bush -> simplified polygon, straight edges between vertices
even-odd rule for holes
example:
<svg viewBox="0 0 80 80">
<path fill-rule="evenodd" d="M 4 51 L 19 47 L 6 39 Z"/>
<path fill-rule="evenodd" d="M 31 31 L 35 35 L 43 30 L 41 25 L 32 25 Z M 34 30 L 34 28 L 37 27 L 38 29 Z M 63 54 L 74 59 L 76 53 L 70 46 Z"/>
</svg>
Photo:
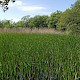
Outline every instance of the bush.
<svg viewBox="0 0 80 80">
<path fill-rule="evenodd" d="M 69 31 L 70 34 L 77 34 L 75 35 L 80 34 L 80 24 L 76 25 L 78 24 L 71 24 L 73 25 L 69 25 L 67 31 Z"/>
</svg>

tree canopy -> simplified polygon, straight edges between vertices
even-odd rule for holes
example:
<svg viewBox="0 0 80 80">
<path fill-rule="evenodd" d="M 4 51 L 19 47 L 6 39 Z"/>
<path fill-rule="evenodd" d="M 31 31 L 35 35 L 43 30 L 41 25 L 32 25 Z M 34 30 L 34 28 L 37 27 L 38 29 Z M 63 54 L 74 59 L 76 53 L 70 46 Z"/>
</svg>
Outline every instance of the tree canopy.
<svg viewBox="0 0 80 80">
<path fill-rule="evenodd" d="M 51 28 L 55 28 L 56 30 L 57 24 L 57 23 L 62 13 L 62 12 L 57 10 L 56 12 L 52 13 L 51 14 L 49 18 L 48 19 L 48 27 Z"/>
<path fill-rule="evenodd" d="M 59 20 L 58 21 L 57 25 L 58 29 L 67 31 L 68 32 L 72 34 L 75 33 L 75 34 L 79 34 L 80 32 L 80 0 L 77 0 L 71 7 L 71 8 L 65 10 L 62 14 Z"/>
</svg>

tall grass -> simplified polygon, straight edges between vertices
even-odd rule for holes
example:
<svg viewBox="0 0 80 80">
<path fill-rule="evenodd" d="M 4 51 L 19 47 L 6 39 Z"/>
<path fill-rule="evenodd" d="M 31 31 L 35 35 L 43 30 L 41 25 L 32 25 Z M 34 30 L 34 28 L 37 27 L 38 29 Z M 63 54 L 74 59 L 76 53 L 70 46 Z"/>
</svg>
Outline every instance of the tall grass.
<svg viewBox="0 0 80 80">
<path fill-rule="evenodd" d="M 34 27 L 34 28 L 29 29 L 31 28 L 25 28 L 19 27 L 17 28 L 0 28 L 0 32 L 10 32 L 23 33 L 43 33 L 47 34 L 45 33 L 52 34 L 64 34 L 64 32 L 56 30 L 52 28 L 39 28 L 39 29 Z"/>
<path fill-rule="evenodd" d="M 65 35 L 41 34 L 22 34 L 14 33 L 0 33 L 0 80 L 79 80 L 80 74 L 80 36 L 71 36 Z"/>
</svg>

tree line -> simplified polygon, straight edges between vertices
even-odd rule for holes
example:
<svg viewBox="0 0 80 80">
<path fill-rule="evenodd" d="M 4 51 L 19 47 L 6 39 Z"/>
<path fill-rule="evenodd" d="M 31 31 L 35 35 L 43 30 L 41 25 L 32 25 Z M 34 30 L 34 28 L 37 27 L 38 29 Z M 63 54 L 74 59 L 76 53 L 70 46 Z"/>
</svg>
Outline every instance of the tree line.
<svg viewBox="0 0 80 80">
<path fill-rule="evenodd" d="M 80 34 L 80 0 L 78 0 L 72 5 L 71 6 L 71 7 L 67 9 L 63 12 L 58 10 L 57 11 L 52 13 L 48 16 L 49 15 L 44 15 L 40 16 L 42 15 L 37 15 L 33 17 L 30 17 L 30 15 L 25 16 L 21 18 L 22 19 L 17 22 L 14 22 L 10 20 L 4 20 L 0 21 L 0 28 L 4 28 L 5 27 L 10 28 L 17 27 L 15 28 L 20 27 L 26 27 L 31 28 L 31 29 L 35 27 L 39 29 L 40 28 L 54 28 L 55 30 L 59 30 L 64 31 L 71 34 Z"/>
<path fill-rule="evenodd" d="M 22 19 L 17 22 L 14 22 L 10 20 L 4 20 L 0 21 L 0 28 L 4 28 L 4 27 L 8 28 L 17 27 L 23 27 L 34 28 L 35 27 L 39 29 L 40 28 L 53 28 L 57 29 L 57 26 L 58 20 L 60 17 L 62 13 L 61 11 L 57 11 L 53 13 L 49 16 L 48 15 L 44 15 L 40 16 L 42 15 L 37 15 L 33 17 L 30 17 L 30 15 L 25 16 L 21 18 Z"/>
</svg>

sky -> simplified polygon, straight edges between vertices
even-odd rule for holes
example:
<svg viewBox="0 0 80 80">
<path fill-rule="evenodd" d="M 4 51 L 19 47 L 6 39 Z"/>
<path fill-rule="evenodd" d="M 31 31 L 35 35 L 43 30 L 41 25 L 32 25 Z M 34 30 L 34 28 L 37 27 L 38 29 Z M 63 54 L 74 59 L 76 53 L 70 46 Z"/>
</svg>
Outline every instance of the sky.
<svg viewBox="0 0 80 80">
<path fill-rule="evenodd" d="M 9 6 L 8 4 L 9 9 L 4 13 L 1 7 L 0 8 L 0 20 L 6 20 L 4 19 L 11 20 L 17 22 L 18 21 L 24 16 L 30 15 L 32 17 L 36 15 L 49 15 L 54 12 L 58 10 L 63 11 L 67 10 L 66 9 L 71 7 L 71 4 L 73 4 L 78 0 L 16 0 L 16 2 L 15 3 L 9 2 Z"/>
</svg>

